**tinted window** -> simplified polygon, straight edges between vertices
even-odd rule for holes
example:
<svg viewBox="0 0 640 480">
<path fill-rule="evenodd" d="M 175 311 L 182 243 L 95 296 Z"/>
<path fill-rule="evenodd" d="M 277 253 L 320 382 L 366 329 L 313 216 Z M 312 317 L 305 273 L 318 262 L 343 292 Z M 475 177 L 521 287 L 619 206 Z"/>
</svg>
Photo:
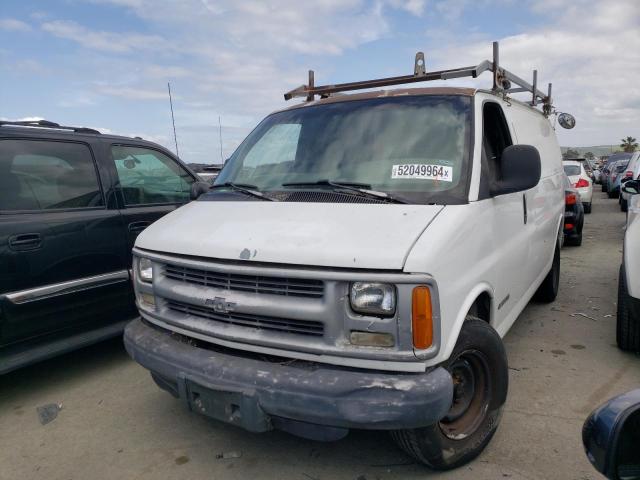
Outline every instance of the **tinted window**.
<svg viewBox="0 0 640 480">
<path fill-rule="evenodd" d="M 573 176 L 580 175 L 581 171 L 580 166 L 576 165 L 564 165 L 564 170 L 567 176 Z"/>
<path fill-rule="evenodd" d="M 83 144 L 34 140 L 1 140 L 0 145 L 0 210 L 39 210 L 102 207 L 104 203 L 91 153 L 89 147 Z"/>
<path fill-rule="evenodd" d="M 424 96 L 408 96 L 388 98 L 340 102 L 288 110 L 270 115 L 252 132 L 234 154 L 219 176 L 215 183 L 234 182 L 255 185 L 260 191 L 271 192 L 289 190 L 283 183 L 312 182 L 324 180 L 365 184 L 374 190 L 403 193 L 405 197 L 420 203 L 430 201 L 461 203 L 466 200 L 470 131 L 470 99 L 466 97 Z"/>
<path fill-rule="evenodd" d="M 151 149 L 126 146 L 112 146 L 112 154 L 118 174 L 126 205 L 156 204 L 169 203 L 183 203 L 189 200 L 191 186 L 193 179 L 175 160 L 160 152 Z"/>
</svg>

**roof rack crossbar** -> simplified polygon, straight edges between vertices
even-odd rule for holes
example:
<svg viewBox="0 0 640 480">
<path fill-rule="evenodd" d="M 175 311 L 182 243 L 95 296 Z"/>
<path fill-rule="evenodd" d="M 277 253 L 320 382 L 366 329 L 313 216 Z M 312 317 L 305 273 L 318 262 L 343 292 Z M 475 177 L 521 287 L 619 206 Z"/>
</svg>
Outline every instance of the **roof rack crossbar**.
<svg viewBox="0 0 640 480">
<path fill-rule="evenodd" d="M 491 71 L 493 75 L 493 91 L 497 93 L 513 93 L 528 92 L 532 94 L 531 106 L 537 106 L 539 100 L 543 103 L 543 110 L 545 114 L 551 113 L 551 83 L 549 85 L 547 94 L 538 89 L 537 70 L 533 70 L 533 80 L 532 84 L 500 66 L 499 61 L 499 42 L 493 42 L 493 61 L 485 60 L 474 66 L 457 68 L 430 72 L 426 71 L 423 52 L 417 52 L 414 74 L 330 85 L 322 85 L 316 86 L 314 82 L 314 71 L 309 69 L 309 83 L 296 88 L 284 94 L 284 99 L 289 100 L 295 97 L 305 97 L 307 101 L 314 101 L 316 94 L 323 98 L 335 93 L 342 92 L 437 80 L 444 80 L 456 78 L 470 77 L 475 78 L 487 71 Z"/>
<path fill-rule="evenodd" d="M 31 121 L 0 121 L 0 126 L 6 125 L 13 126 L 19 126 L 34 127 L 55 129 L 62 130 L 68 130 L 80 133 L 101 134 L 101 132 L 92 128 L 67 126 L 61 125 L 57 123 L 45 120 L 35 120 Z"/>
</svg>

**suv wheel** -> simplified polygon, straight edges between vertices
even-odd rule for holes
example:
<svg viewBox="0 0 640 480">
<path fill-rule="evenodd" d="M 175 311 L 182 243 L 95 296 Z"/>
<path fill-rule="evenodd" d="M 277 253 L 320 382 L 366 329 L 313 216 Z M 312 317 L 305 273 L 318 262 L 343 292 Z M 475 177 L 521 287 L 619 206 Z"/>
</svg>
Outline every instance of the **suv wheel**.
<svg viewBox="0 0 640 480">
<path fill-rule="evenodd" d="M 622 212 L 626 212 L 628 209 L 628 201 L 621 196 L 620 199 L 620 208 Z"/>
<path fill-rule="evenodd" d="M 534 296 L 535 300 L 545 303 L 553 302 L 557 296 L 559 286 L 560 270 L 560 249 L 558 244 L 556 244 L 552 266 L 549 272 L 542 283 L 539 287 Z M 580 245 L 582 241 L 582 232 L 581 229 L 575 237 L 567 237 L 567 238 L 565 243 L 569 245 Z"/>
<path fill-rule="evenodd" d="M 628 308 L 629 296 L 627 289 L 624 265 L 621 265 L 619 273 L 617 313 L 617 327 L 616 335 L 617 343 L 620 349 L 626 351 L 631 351 L 640 353 L 640 319 L 633 319 Z"/>
<path fill-rule="evenodd" d="M 588 202 L 590 203 L 585 203 L 583 204 L 584 208 L 584 213 L 586 214 L 590 214 L 592 210 L 592 202 Z"/>
<path fill-rule="evenodd" d="M 449 470 L 467 463 L 477 457 L 491 440 L 499 424 L 508 389 L 508 368 L 506 354 L 502 340 L 494 329 L 486 321 L 468 315 L 451 356 L 444 365 L 451 374 L 454 382 L 454 397 L 448 414 L 435 425 L 416 429 L 396 431 L 391 433 L 397 444 L 411 456 L 430 467 L 439 470 Z"/>
</svg>

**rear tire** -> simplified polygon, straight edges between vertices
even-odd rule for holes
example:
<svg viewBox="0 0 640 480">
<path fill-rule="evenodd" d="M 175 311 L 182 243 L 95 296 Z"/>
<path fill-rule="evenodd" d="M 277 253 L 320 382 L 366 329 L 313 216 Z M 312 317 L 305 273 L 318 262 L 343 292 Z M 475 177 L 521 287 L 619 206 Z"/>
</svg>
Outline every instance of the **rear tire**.
<svg viewBox="0 0 640 480">
<path fill-rule="evenodd" d="M 640 353 L 640 319 L 636 319 L 632 318 L 628 307 L 629 295 L 627 290 L 624 266 L 622 265 L 619 272 L 618 294 L 616 336 L 617 344 L 621 350 Z"/>
<path fill-rule="evenodd" d="M 557 296 L 559 286 L 560 268 L 560 249 L 558 244 L 556 244 L 552 266 L 549 272 L 542 283 L 539 287 L 534 296 L 534 299 L 540 302 L 547 303 L 553 302 Z M 567 244 L 572 245 L 575 237 L 569 237 L 565 240 Z M 580 231 L 580 241 L 581 243 L 582 234 Z"/>
<path fill-rule="evenodd" d="M 576 234 L 568 237 L 565 243 L 569 246 L 573 246 L 576 247 L 581 246 L 582 242 L 582 232 L 580 232 Z"/>
<path fill-rule="evenodd" d="M 586 214 L 590 214 L 592 210 L 592 202 L 588 202 L 590 203 L 585 203 L 583 204 L 584 208 L 584 213 Z"/>
<path fill-rule="evenodd" d="M 627 212 L 628 210 L 628 201 L 624 199 L 621 196 L 620 204 L 620 208 L 622 212 Z"/>
<path fill-rule="evenodd" d="M 449 413 L 435 425 L 421 428 L 391 432 L 392 437 L 403 450 L 420 462 L 435 470 L 449 470 L 468 463 L 479 455 L 491 440 L 499 424 L 508 389 L 508 367 L 506 353 L 500 336 L 486 321 L 468 315 L 451 356 L 443 366 L 452 373 L 454 380 L 454 399 Z"/>
</svg>

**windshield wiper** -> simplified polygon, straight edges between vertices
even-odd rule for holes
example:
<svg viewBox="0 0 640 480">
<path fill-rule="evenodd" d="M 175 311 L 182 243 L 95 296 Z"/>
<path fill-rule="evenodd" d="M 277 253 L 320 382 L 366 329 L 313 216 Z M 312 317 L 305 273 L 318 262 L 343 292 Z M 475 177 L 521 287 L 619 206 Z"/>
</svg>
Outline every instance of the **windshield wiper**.
<svg viewBox="0 0 640 480">
<path fill-rule="evenodd" d="M 312 182 L 297 182 L 283 183 L 282 187 L 305 187 L 328 186 L 335 190 L 338 189 L 343 189 L 358 195 L 376 199 L 385 200 L 390 203 L 400 203 L 405 204 L 409 202 L 393 196 L 387 193 L 373 190 L 371 190 L 371 185 L 363 183 L 353 182 L 337 182 L 325 179 Z"/>
<path fill-rule="evenodd" d="M 211 186 L 210 189 L 224 188 L 228 188 L 262 200 L 269 201 L 275 201 L 275 199 L 268 197 L 258 190 L 258 187 L 254 185 L 229 182 L 224 182 L 226 183 L 216 184 Z"/>
</svg>

